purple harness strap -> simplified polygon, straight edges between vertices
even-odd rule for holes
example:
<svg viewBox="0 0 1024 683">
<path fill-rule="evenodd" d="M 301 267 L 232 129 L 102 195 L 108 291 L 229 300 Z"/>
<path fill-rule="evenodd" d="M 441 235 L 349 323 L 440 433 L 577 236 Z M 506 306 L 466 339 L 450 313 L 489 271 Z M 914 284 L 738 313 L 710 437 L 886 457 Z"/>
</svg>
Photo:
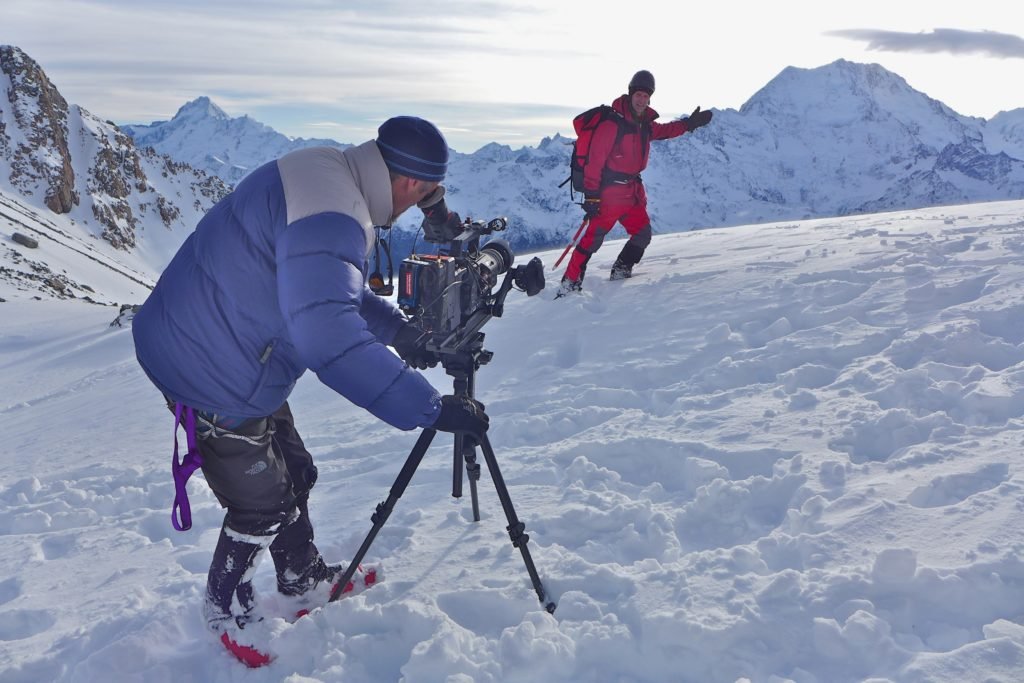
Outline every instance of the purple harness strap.
<svg viewBox="0 0 1024 683">
<path fill-rule="evenodd" d="M 175 409 L 174 448 L 172 463 L 172 470 L 175 486 L 175 496 L 172 508 L 171 517 L 172 524 L 177 531 L 184 531 L 191 528 L 191 514 L 186 485 L 189 478 L 195 470 L 202 466 L 202 458 L 197 446 L 195 432 L 195 410 L 177 401 Z M 177 433 L 179 425 L 184 426 L 188 451 L 180 463 L 178 456 L 178 442 Z"/>
</svg>

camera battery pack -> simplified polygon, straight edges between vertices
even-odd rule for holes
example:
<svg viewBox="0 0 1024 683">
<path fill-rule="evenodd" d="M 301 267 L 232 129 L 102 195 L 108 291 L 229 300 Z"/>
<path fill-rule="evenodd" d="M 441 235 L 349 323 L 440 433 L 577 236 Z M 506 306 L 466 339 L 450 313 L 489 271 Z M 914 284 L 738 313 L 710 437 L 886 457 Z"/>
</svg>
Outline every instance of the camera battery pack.
<svg viewBox="0 0 1024 683">
<path fill-rule="evenodd" d="M 415 255 L 402 261 L 399 272 L 397 303 L 402 311 L 411 316 L 415 316 L 424 330 L 435 333 L 449 333 L 458 326 L 460 319 L 460 278 L 455 258 L 444 255 Z"/>
</svg>

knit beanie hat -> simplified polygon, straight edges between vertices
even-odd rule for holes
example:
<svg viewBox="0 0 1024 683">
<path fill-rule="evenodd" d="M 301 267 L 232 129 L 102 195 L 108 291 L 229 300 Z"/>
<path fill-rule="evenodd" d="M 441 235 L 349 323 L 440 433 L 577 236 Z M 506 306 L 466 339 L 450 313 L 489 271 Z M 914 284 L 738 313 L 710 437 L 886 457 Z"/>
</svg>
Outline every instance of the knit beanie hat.
<svg viewBox="0 0 1024 683">
<path fill-rule="evenodd" d="M 640 70 L 634 74 L 629 84 L 628 88 L 629 96 L 638 90 L 653 95 L 655 88 L 655 83 L 653 75 L 648 70 Z"/>
<path fill-rule="evenodd" d="M 379 128 L 376 143 L 389 170 L 402 175 L 426 181 L 442 181 L 446 174 L 449 157 L 448 145 L 440 130 L 431 123 L 421 118 L 409 116 L 399 116 L 388 119 Z"/>
</svg>

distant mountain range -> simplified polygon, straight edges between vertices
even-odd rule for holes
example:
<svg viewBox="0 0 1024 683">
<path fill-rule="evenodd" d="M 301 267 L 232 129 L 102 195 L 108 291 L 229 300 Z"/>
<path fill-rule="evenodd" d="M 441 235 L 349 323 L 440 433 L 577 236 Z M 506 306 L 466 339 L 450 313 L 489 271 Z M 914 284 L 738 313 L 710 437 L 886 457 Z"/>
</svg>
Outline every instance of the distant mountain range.
<svg viewBox="0 0 1024 683">
<path fill-rule="evenodd" d="M 839 61 L 814 69 L 786 68 L 738 110 L 716 110 L 712 124 L 694 134 L 653 144 L 649 169 L 644 173 L 655 231 L 671 232 L 696 228 L 848 214 L 1024 197 L 1024 108 L 1002 113 L 989 121 L 963 116 L 909 86 L 901 77 L 879 66 Z M 538 247 L 559 244 L 579 221 L 579 210 L 559 183 L 565 178 L 572 140 L 557 135 L 517 150 L 493 143 L 471 154 L 454 153 L 449 173 L 450 207 L 481 218 L 504 214 L 513 219 L 509 237 L 515 247 Z M 158 151 L 235 183 L 242 173 L 292 149 L 317 144 L 347 146 L 330 140 L 292 140 L 247 117 L 230 118 L 205 96 L 185 105 L 171 121 L 124 127 L 140 144 L 150 144 Z M 420 216 L 407 215 L 398 227 L 415 231 Z"/>
<path fill-rule="evenodd" d="M 229 184 L 234 185 L 256 167 L 296 149 L 314 146 L 333 146 L 343 149 L 352 146 L 325 139 L 292 139 L 247 116 L 231 118 L 205 95 L 183 105 L 171 120 L 154 122 L 147 125 L 125 125 L 120 128 L 133 137 L 138 147 L 149 146 L 170 157 L 213 175 L 217 175 Z"/>
<path fill-rule="evenodd" d="M 911 87 L 901 77 L 877 65 L 839 61 L 815 69 L 786 68 L 738 109 L 716 110 L 713 122 L 693 134 L 654 143 L 645 176 L 654 232 L 674 232 L 711 227 L 996 200 L 1024 198 L 1024 108 L 1002 113 L 988 120 L 963 116 Z M 119 127 L 65 101 L 40 67 L 17 47 L 0 46 L 0 140 L 0 187 L 25 204 L 61 214 L 119 250 L 134 252 L 157 273 L 201 215 L 252 169 L 292 150 L 313 145 L 344 147 L 364 141 L 291 139 L 248 117 L 230 117 L 205 96 L 186 104 L 168 121 Z M 556 135 L 516 150 L 493 142 L 470 154 L 453 152 L 447 181 L 449 206 L 463 216 L 485 219 L 500 215 L 510 218 L 507 239 L 517 251 L 565 244 L 582 217 L 562 182 L 566 178 L 572 140 Z M 395 225 L 395 263 L 408 253 L 422 216 L 410 210 Z"/>
</svg>

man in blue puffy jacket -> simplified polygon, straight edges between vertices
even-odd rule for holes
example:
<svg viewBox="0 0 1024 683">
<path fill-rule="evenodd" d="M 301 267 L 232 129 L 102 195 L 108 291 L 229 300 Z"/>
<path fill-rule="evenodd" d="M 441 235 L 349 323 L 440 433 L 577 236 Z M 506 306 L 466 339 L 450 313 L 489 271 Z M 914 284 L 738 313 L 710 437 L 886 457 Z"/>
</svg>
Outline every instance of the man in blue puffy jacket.
<svg viewBox="0 0 1024 683">
<path fill-rule="evenodd" d="M 315 546 L 306 504 L 317 471 L 295 428 L 287 399 L 297 379 L 309 368 L 330 388 L 398 429 L 427 428 L 482 436 L 489 423 L 481 405 L 469 398 L 441 395 L 410 364 L 426 368 L 419 332 L 390 301 L 374 295 L 367 286 L 368 257 L 374 245 L 374 226 L 386 225 L 415 204 L 437 220 L 451 219 L 442 200 L 449 153 L 445 138 L 433 124 L 415 117 L 393 117 L 380 126 L 377 138 L 347 149 L 311 148 L 290 153 L 255 170 L 207 213 L 173 258 L 132 323 L 138 362 L 171 406 L 193 408 L 204 476 L 226 512 L 208 577 L 204 612 L 212 629 L 222 634 L 255 620 L 251 570 L 261 550 L 270 548 L 280 593 L 297 597 L 338 577 L 342 566 L 326 564 Z"/>
</svg>

